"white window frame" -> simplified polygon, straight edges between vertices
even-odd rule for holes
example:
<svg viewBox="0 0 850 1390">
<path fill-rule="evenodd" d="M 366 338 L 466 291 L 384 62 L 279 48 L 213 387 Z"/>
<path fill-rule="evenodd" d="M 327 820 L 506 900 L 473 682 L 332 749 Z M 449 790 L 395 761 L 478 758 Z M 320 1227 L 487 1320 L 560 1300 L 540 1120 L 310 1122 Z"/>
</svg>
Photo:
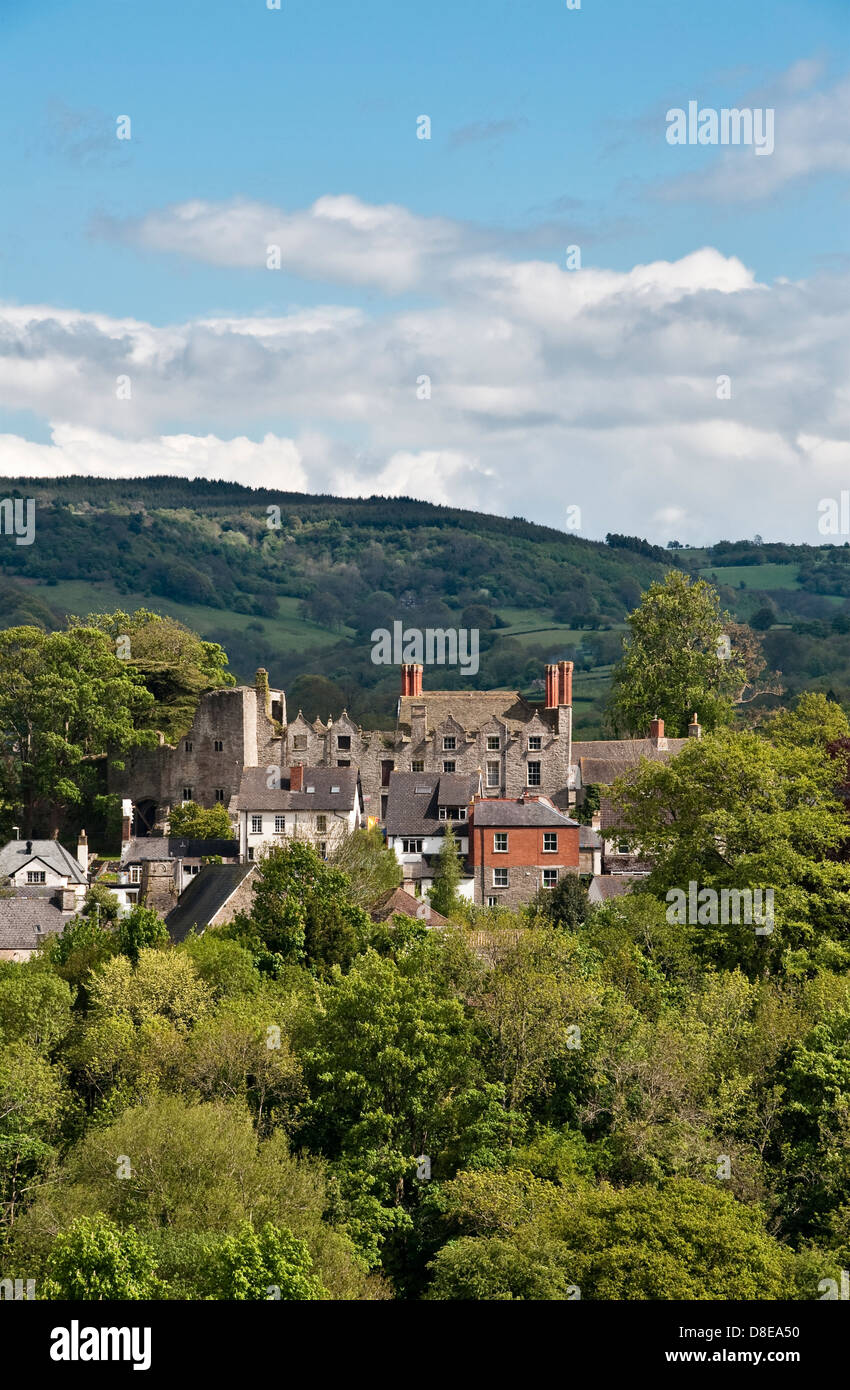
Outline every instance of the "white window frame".
<svg viewBox="0 0 850 1390">
<path fill-rule="evenodd" d="M 491 789 L 500 787 L 501 782 L 501 766 L 499 761 L 495 760 L 488 760 L 486 766 L 486 787 Z"/>
<path fill-rule="evenodd" d="M 542 886 L 545 888 L 553 888 L 557 886 L 558 878 L 558 872 L 557 868 L 544 868 L 542 871 Z M 547 878 L 552 880 L 547 882 Z"/>
<path fill-rule="evenodd" d="M 274 834 L 286 834 L 286 819 L 285 815 L 277 814 L 274 819 Z"/>
<path fill-rule="evenodd" d="M 509 867 L 503 868 L 493 868 L 493 888 L 506 889 L 510 886 L 509 877 Z M 504 881 L 499 881 L 504 877 Z"/>
<path fill-rule="evenodd" d="M 509 851 L 509 836 L 508 832 L 494 832 L 493 843 L 493 853 L 503 853 L 507 854 Z M 504 844 L 498 843 L 504 840 Z"/>
<path fill-rule="evenodd" d="M 261 814 L 252 814 L 251 819 L 251 834 L 263 834 L 263 818 Z"/>
<path fill-rule="evenodd" d="M 542 779 L 542 763 L 538 760 L 532 760 L 527 763 L 527 785 L 530 787 L 540 787 Z M 536 780 L 532 780 L 532 768 L 536 768 Z"/>
<path fill-rule="evenodd" d="M 558 836 L 557 832 L 544 832 L 543 837 L 543 853 L 558 853 Z M 547 845 L 547 841 L 553 840 L 554 844 Z"/>
<path fill-rule="evenodd" d="M 443 751 L 456 751 L 457 745 L 456 740 L 456 736 L 452 735 L 443 735 L 442 745 Z"/>
<path fill-rule="evenodd" d="M 542 736 L 529 736 L 528 741 L 528 747 L 529 751 L 542 751 Z"/>
</svg>

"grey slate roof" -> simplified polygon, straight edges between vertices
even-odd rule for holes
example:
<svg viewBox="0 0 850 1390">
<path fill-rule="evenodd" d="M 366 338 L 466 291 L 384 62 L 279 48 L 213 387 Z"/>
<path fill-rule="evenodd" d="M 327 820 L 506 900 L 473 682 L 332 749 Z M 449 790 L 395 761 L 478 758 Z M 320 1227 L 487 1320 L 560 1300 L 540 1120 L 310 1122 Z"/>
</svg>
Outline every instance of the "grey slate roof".
<svg viewBox="0 0 850 1390">
<path fill-rule="evenodd" d="M 0 949 L 35 950 L 46 935 L 61 932 L 72 914 L 64 914 L 47 899 L 16 898 L 0 898 Z"/>
<path fill-rule="evenodd" d="M 359 776 L 357 767 L 339 768 L 305 767 L 303 771 L 303 791 L 291 792 L 289 772 L 282 774 L 280 789 L 267 787 L 268 774 L 265 766 L 243 770 L 237 801 L 238 811 L 283 811 L 292 810 L 339 811 L 348 812 L 360 805 Z M 312 792 L 307 792 L 308 785 L 316 789 Z"/>
<path fill-rule="evenodd" d="M 27 841 L 23 840 L 9 841 L 0 851 L 0 879 L 7 877 L 25 867 L 33 858 L 38 858 L 58 874 L 67 877 L 71 883 L 87 883 L 86 877 L 79 862 L 56 839 Z"/>
<path fill-rule="evenodd" d="M 166 926 L 173 941 L 180 942 L 188 936 L 194 926 L 204 931 L 212 919 L 256 866 L 252 863 L 231 865 L 204 865 L 182 894 L 178 902 L 165 918 Z"/>
<path fill-rule="evenodd" d="M 579 845 L 581 849 L 601 849 L 603 846 L 603 841 L 601 836 L 598 831 L 587 825 L 580 825 Z"/>
<path fill-rule="evenodd" d="M 642 757 L 655 761 L 664 761 L 676 755 L 690 741 L 686 738 L 668 738 L 666 749 L 657 747 L 654 739 L 646 739 L 581 741 L 572 743 L 572 760 L 579 763 L 583 785 L 609 785 L 618 777 L 637 765 Z"/>
<path fill-rule="evenodd" d="M 458 821 L 447 822 L 439 819 L 439 805 L 467 806 L 478 789 L 480 780 L 478 772 L 466 774 L 413 773 L 393 771 L 390 776 L 385 823 L 387 836 L 436 836 L 444 834 L 447 824 L 451 824 L 456 834 L 466 834 L 466 822 Z M 417 788 L 428 788 L 426 792 L 416 792 Z M 447 790 L 442 792 L 444 782 Z"/>
<path fill-rule="evenodd" d="M 122 847 L 121 864 L 125 865 L 148 861 L 162 861 L 183 858 L 199 858 L 217 856 L 224 858 L 238 859 L 239 853 L 238 841 L 222 839 L 201 840 L 175 836 L 149 836 L 133 838 Z"/>
<path fill-rule="evenodd" d="M 506 800 L 489 798 L 476 802 L 474 809 L 474 823 L 476 827 L 531 826 L 562 828 L 579 828 L 578 823 L 542 800 Z"/>
<path fill-rule="evenodd" d="M 630 892 L 638 876 L 632 876 L 625 874 L 614 875 L 608 874 L 606 875 L 597 875 L 593 877 L 589 891 L 590 901 L 606 901 L 623 896 Z"/>
</svg>

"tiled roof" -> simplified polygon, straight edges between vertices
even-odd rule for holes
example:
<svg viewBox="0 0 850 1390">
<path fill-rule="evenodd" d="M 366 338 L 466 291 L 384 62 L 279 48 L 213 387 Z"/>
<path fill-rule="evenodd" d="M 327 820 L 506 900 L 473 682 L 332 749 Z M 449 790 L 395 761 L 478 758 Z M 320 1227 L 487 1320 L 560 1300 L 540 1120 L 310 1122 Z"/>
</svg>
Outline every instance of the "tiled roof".
<svg viewBox="0 0 850 1390">
<path fill-rule="evenodd" d="M 400 731 L 410 734 L 413 708 L 424 705 L 426 733 L 431 733 L 452 717 L 464 729 L 470 732 L 478 730 L 494 718 L 506 724 L 511 732 L 517 732 L 526 726 L 537 712 L 545 722 L 552 723 L 556 711 L 549 711 L 530 703 L 517 690 L 477 691 L 424 691 L 418 696 L 402 695 L 399 700 L 398 725 Z"/>
<path fill-rule="evenodd" d="M 221 839 L 198 840 L 175 836 L 150 836 L 133 838 L 122 847 L 121 860 L 122 865 L 147 861 L 161 861 L 185 858 L 219 857 L 238 859 L 239 852 L 238 841 Z"/>
<path fill-rule="evenodd" d="M 81 866 L 75 858 L 55 839 L 26 841 L 22 840 L 10 841 L 0 851 L 0 879 L 10 876 L 28 864 L 32 859 L 37 858 L 58 874 L 68 878 L 71 883 L 86 883 L 86 878 Z"/>
<path fill-rule="evenodd" d="M 383 896 L 369 912 L 375 922 L 388 920 L 393 914 L 398 913 L 413 917 L 419 917 L 425 908 L 428 914 L 421 917 L 428 926 L 434 927 L 448 925 L 448 920 L 431 907 L 427 899 L 416 898 L 399 886 Z"/>
<path fill-rule="evenodd" d="M 72 914 L 64 914 L 47 899 L 16 898 L 0 898 L 0 949 L 15 950 L 35 950 L 45 935 L 60 932 Z"/>
<path fill-rule="evenodd" d="M 478 772 L 469 774 L 411 773 L 393 771 L 390 776 L 385 824 L 389 836 L 434 836 L 444 834 L 447 823 L 452 825 L 456 835 L 466 834 L 466 822 L 458 821 L 448 822 L 439 820 L 439 805 L 468 805 L 479 786 Z M 450 782 L 451 800 L 441 799 L 441 788 L 444 781 Z"/>
<path fill-rule="evenodd" d="M 176 905 L 165 918 L 166 925 L 173 941 L 180 942 L 186 938 L 195 925 L 203 931 L 244 880 L 256 867 L 252 862 L 241 865 L 204 865 L 183 893 Z"/>
<path fill-rule="evenodd" d="M 358 786 L 358 768 L 339 768 L 303 767 L 303 791 L 291 792 L 289 774 L 282 775 L 280 789 L 268 788 L 268 775 L 266 767 L 244 768 L 237 800 L 237 809 L 241 811 L 285 811 L 289 810 L 350 811 L 359 805 Z M 307 791 L 308 786 L 316 789 L 311 792 Z"/>
</svg>

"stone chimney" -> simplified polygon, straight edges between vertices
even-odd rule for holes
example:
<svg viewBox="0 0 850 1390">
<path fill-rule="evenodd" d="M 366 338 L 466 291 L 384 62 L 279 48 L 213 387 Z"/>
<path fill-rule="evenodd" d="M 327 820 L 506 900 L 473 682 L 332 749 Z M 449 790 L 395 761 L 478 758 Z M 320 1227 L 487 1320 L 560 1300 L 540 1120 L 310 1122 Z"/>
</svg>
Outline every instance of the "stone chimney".
<svg viewBox="0 0 850 1390">
<path fill-rule="evenodd" d="M 303 765 L 298 765 L 290 766 L 289 773 L 290 792 L 301 792 L 303 789 L 303 776 L 304 772 Z"/>
<path fill-rule="evenodd" d="M 668 749 L 668 741 L 665 735 L 665 731 L 664 720 L 657 716 L 651 721 L 650 730 L 650 738 L 656 748 L 662 751 Z"/>
<path fill-rule="evenodd" d="M 558 704 L 564 706 L 572 706 L 572 693 L 573 663 L 565 660 L 558 663 Z"/>
<path fill-rule="evenodd" d="M 559 669 L 557 665 L 551 664 L 547 664 L 545 668 L 545 678 L 546 688 L 545 709 L 551 709 L 557 708 L 559 701 Z"/>
<path fill-rule="evenodd" d="M 77 859 L 84 873 L 88 873 L 89 853 L 89 848 L 85 829 L 81 829 L 77 847 Z"/>
<path fill-rule="evenodd" d="M 267 716 L 270 716 L 271 708 L 271 700 L 268 673 L 265 668 L 260 668 L 256 670 L 255 679 L 255 687 L 257 694 L 257 702 Z"/>
<path fill-rule="evenodd" d="M 688 727 L 688 736 L 691 738 L 695 738 L 700 739 L 702 735 L 702 727 L 698 721 L 696 712 L 694 712 L 692 719 Z"/>
</svg>

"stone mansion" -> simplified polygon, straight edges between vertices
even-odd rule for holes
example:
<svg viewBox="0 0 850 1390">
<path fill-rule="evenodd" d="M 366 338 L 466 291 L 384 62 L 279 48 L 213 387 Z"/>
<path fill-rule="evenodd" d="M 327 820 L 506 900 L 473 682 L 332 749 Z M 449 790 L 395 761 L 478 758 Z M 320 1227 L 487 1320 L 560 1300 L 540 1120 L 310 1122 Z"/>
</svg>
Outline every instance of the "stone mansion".
<svg viewBox="0 0 850 1390">
<path fill-rule="evenodd" d="M 391 773 L 480 774 L 483 797 L 502 798 L 542 795 L 564 812 L 580 802 L 587 783 L 607 781 L 643 756 L 665 757 L 679 750 L 686 740 L 665 739 L 663 721 L 656 721 L 645 739 L 574 741 L 572 734 L 572 662 L 562 661 L 545 667 L 545 698 L 532 703 L 516 690 L 474 691 L 430 691 L 423 689 L 423 666 L 403 665 L 395 731 L 362 730 L 344 710 L 337 718 L 308 722 L 300 712 L 288 721 L 285 692 L 270 688 L 266 670 L 258 670 L 254 685 L 218 690 L 201 696 L 192 727 L 175 747 L 165 743 L 127 755 L 124 769 L 111 775 L 110 790 L 133 802 L 133 835 L 163 832 L 172 807 L 189 799 L 207 807 L 221 801 L 235 818 L 244 769 L 287 770 L 293 767 L 358 769 L 362 786 L 364 817 L 385 823 Z M 689 733 L 698 737 L 701 731 L 695 717 Z"/>
</svg>

